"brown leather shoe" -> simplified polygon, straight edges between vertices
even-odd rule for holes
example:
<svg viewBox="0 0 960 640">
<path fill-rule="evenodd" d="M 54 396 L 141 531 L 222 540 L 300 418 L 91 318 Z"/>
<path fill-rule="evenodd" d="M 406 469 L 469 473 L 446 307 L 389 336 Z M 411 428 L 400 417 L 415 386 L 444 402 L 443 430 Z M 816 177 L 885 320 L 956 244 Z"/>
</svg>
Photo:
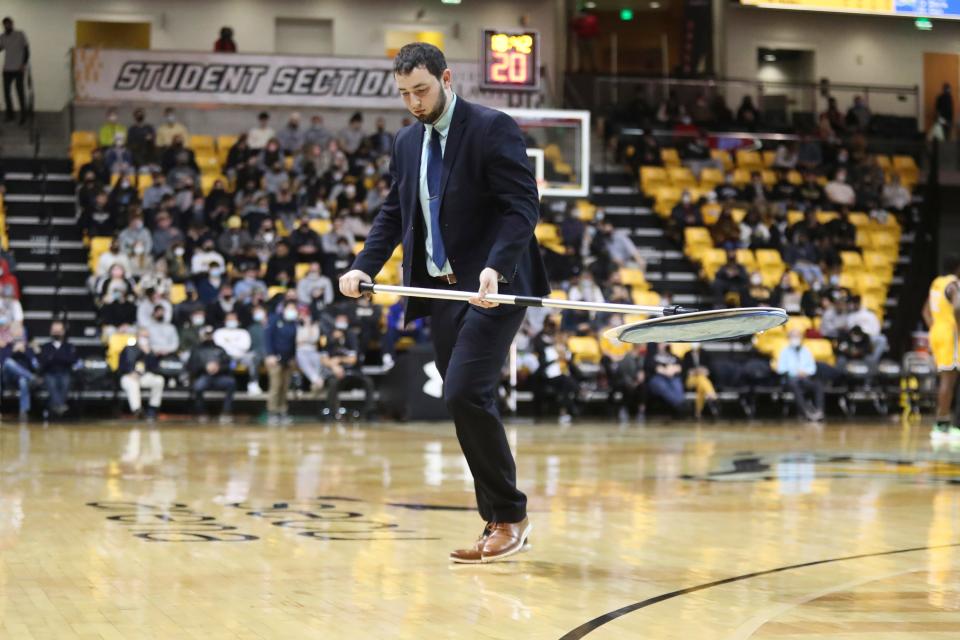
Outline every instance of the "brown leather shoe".
<svg viewBox="0 0 960 640">
<path fill-rule="evenodd" d="M 502 560 L 523 550 L 532 527 L 527 517 L 517 523 L 493 523 L 489 534 L 484 541 L 481 550 L 481 563 L 487 563 Z"/>
<path fill-rule="evenodd" d="M 464 549 L 453 550 L 450 554 L 450 558 L 453 562 L 467 564 L 474 564 L 481 563 L 482 559 L 482 548 L 484 543 L 492 530 L 493 523 L 487 523 L 483 531 L 472 547 Z"/>
</svg>

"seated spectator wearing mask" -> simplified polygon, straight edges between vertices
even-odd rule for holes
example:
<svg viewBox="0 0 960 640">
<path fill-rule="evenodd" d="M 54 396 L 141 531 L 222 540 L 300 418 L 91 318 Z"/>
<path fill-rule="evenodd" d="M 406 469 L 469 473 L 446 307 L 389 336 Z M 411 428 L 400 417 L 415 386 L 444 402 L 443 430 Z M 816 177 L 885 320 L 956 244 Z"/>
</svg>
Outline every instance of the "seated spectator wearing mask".
<svg viewBox="0 0 960 640">
<path fill-rule="evenodd" d="M 614 390 L 619 391 L 622 397 L 622 404 L 618 413 L 619 420 L 623 423 L 629 421 L 631 415 L 635 415 L 638 422 L 644 420 L 645 413 L 644 400 L 645 364 L 646 345 L 636 343 L 629 353 L 625 355 L 617 365 L 614 378 Z"/>
<path fill-rule="evenodd" d="M 159 357 L 171 356 L 177 353 L 180 348 L 180 338 L 176 328 L 170 321 L 172 314 L 161 304 L 154 306 L 150 321 L 142 325 L 152 345 L 152 352 Z"/>
<path fill-rule="evenodd" d="M 115 136 L 106 152 L 104 159 L 108 169 L 112 175 L 129 175 L 135 172 L 133 155 L 125 145 L 125 136 L 119 132 Z"/>
<path fill-rule="evenodd" d="M 309 272 L 297 283 L 297 297 L 300 304 L 309 305 L 314 297 L 313 290 L 321 289 L 325 304 L 331 304 L 334 299 L 334 291 L 332 281 L 321 273 L 320 264 L 317 262 L 311 262 L 309 268 Z"/>
<path fill-rule="evenodd" d="M 110 147 L 113 143 L 118 135 L 125 139 L 127 134 L 127 130 L 126 126 L 119 122 L 118 114 L 116 109 L 111 107 L 106 111 L 106 122 L 100 127 L 98 135 L 99 146 L 104 147 Z"/>
<path fill-rule="evenodd" d="M 711 287 L 715 296 L 729 306 L 742 306 L 747 297 L 750 280 L 745 267 L 737 262 L 735 250 L 727 250 L 727 262 L 717 271 Z"/>
<path fill-rule="evenodd" d="M 216 263 L 221 269 L 225 269 L 226 264 L 223 256 L 215 250 L 215 244 L 213 239 L 208 236 L 203 238 L 198 250 L 195 250 L 191 258 L 191 273 L 198 274 L 208 272 L 212 263 Z"/>
<path fill-rule="evenodd" d="M 239 301 L 243 304 L 249 304 L 251 298 L 258 294 L 265 299 L 268 292 L 267 286 L 258 276 L 260 270 L 253 268 L 249 268 L 244 271 L 244 277 L 236 282 L 234 286 L 234 293 Z"/>
<path fill-rule="evenodd" d="M 148 254 L 152 249 L 152 236 L 149 230 L 145 228 L 142 215 L 137 214 L 131 217 L 127 227 L 119 233 L 118 240 L 119 248 L 121 252 L 130 255 L 133 251 L 133 247 L 138 243 L 143 245 Z"/>
<path fill-rule="evenodd" d="M 207 420 L 204 411 L 204 393 L 209 390 L 219 390 L 225 393 L 220 419 L 222 423 L 232 422 L 231 412 L 236 385 L 236 381 L 229 368 L 230 360 L 225 351 L 213 342 L 213 331 L 211 327 L 204 327 L 200 333 L 200 343 L 194 347 L 185 367 L 193 380 L 192 386 L 195 397 L 195 413 L 203 423 Z"/>
<path fill-rule="evenodd" d="M 249 309 L 242 303 L 238 301 L 234 293 L 233 286 L 225 281 L 220 288 L 219 294 L 218 298 L 208 304 L 205 310 L 207 324 L 216 328 L 223 327 L 227 314 L 233 312 L 237 313 L 241 327 L 250 322 Z"/>
<path fill-rule="evenodd" d="M 363 374 L 360 368 L 360 360 L 355 342 L 345 329 L 335 328 L 328 337 L 321 356 L 327 387 L 327 404 L 331 415 L 339 420 L 341 414 L 339 393 L 347 388 L 348 384 L 358 384 L 364 388 L 364 408 L 362 416 L 367 419 L 373 413 L 373 402 L 374 386 L 372 380 Z"/>
<path fill-rule="evenodd" d="M 164 121 L 157 129 L 156 143 L 158 147 L 163 148 L 170 146 L 176 137 L 179 137 L 181 141 L 189 138 L 189 133 L 186 127 L 178 121 L 175 111 L 171 106 L 164 110 Z"/>
<path fill-rule="evenodd" d="M 39 362 L 35 353 L 26 343 L 24 338 L 20 336 L 6 343 L 0 351 L 0 371 L 2 371 L 2 379 L 4 386 L 18 389 L 19 413 L 19 419 L 24 422 L 28 419 L 31 406 L 31 390 L 38 379 Z"/>
<path fill-rule="evenodd" d="M 809 420 L 818 422 L 824 420 L 824 410 L 825 402 L 823 385 L 815 376 L 817 368 L 812 352 L 803 343 L 802 335 L 799 330 L 794 330 L 789 333 L 789 343 L 781 351 L 777 360 L 777 373 L 785 378 L 785 385 L 793 393 L 797 409 L 799 415 Z M 812 403 L 808 403 L 805 398 L 807 394 L 812 396 Z"/>
<path fill-rule="evenodd" d="M 265 351 L 266 355 L 265 362 L 270 379 L 267 404 L 268 414 L 268 423 L 273 425 L 290 422 L 288 410 L 288 396 L 290 381 L 295 365 L 297 346 L 298 317 L 299 315 L 296 300 L 286 300 L 280 312 L 269 316 L 264 334 Z"/>
<path fill-rule="evenodd" d="M 120 354 L 119 361 L 120 385 L 126 395 L 130 409 L 136 418 L 144 417 L 142 406 L 142 391 L 147 390 L 149 394 L 146 418 L 151 421 L 155 420 L 161 404 L 165 381 L 161 373 L 159 356 L 152 350 L 149 335 L 145 330 L 140 330 L 136 343 L 125 347 Z"/>
<path fill-rule="evenodd" d="M 312 391 L 319 391 L 325 386 L 321 366 L 320 344 L 321 330 L 319 322 L 315 322 L 307 308 L 301 307 L 299 311 L 299 320 L 296 337 L 296 363 L 302 374 L 307 378 L 310 383 Z"/>
<path fill-rule="evenodd" d="M 215 262 L 211 262 L 207 268 L 205 277 L 203 276 L 195 278 L 195 284 L 199 299 L 205 304 L 210 305 L 214 304 L 221 295 L 223 286 L 230 286 L 225 279 L 225 270 L 223 266 Z"/>
<path fill-rule="evenodd" d="M 847 172 L 845 168 L 840 168 L 835 172 L 833 180 L 827 183 L 824 192 L 826 199 L 831 203 L 835 205 L 840 205 L 853 206 L 856 201 L 856 195 L 854 190 L 847 182 Z"/>
<path fill-rule="evenodd" d="M 660 398 L 668 404 L 675 414 L 679 415 L 682 413 L 685 400 L 682 375 L 682 368 L 681 361 L 671 352 L 669 344 L 652 344 L 648 348 L 645 364 L 646 370 L 647 387 L 650 394 Z"/>
<path fill-rule="evenodd" d="M 572 355 L 566 347 L 566 335 L 559 331 L 554 317 L 547 317 L 544 321 L 542 331 L 534 338 L 533 348 L 538 358 L 538 365 L 534 379 L 534 393 L 535 415 L 540 416 L 547 395 L 552 395 L 559 406 L 559 424 L 568 426 L 577 412 L 576 401 L 578 386 L 573 376 L 576 372 Z"/>
<path fill-rule="evenodd" d="M 48 392 L 48 410 L 51 416 L 58 418 L 64 417 L 68 409 L 67 400 L 72 379 L 72 373 L 79 361 L 79 357 L 74 346 L 67 337 L 64 323 L 59 321 L 53 321 L 50 327 L 50 340 L 42 345 L 38 357 L 39 366 L 37 371 L 43 377 L 44 385 Z"/>
<path fill-rule="evenodd" d="M 252 395 L 259 395 L 263 393 L 258 381 L 259 369 L 261 362 L 259 354 L 252 350 L 252 342 L 250 334 L 246 329 L 242 327 L 237 313 L 231 311 L 225 315 L 224 326 L 214 331 L 213 338 L 214 343 L 225 351 L 232 361 L 232 368 L 236 369 L 236 365 L 243 365 L 249 373 L 247 392 Z"/>
<path fill-rule="evenodd" d="M 200 342 L 200 334 L 204 326 L 206 326 L 205 317 L 205 313 L 202 307 L 193 309 L 190 312 L 188 322 L 179 327 L 178 333 L 179 337 L 181 359 L 185 361 L 191 352 Z"/>
</svg>

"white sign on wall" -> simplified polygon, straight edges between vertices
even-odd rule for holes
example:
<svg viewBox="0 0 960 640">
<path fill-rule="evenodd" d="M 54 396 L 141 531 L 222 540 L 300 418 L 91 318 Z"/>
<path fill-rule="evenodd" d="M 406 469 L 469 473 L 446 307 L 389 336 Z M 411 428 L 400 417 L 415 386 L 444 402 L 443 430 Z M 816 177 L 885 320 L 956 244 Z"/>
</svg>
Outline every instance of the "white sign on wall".
<svg viewBox="0 0 960 640">
<path fill-rule="evenodd" d="M 401 104 L 392 75 L 392 60 L 385 58 L 356 58 L 180 52 L 79 48 L 74 50 L 75 100 L 80 103 L 154 102 L 171 103 L 362 108 L 399 108 Z M 451 62 L 455 91 L 467 99 L 494 106 L 509 106 L 510 97 L 508 93 L 480 91 L 480 66 L 473 62 Z"/>
</svg>

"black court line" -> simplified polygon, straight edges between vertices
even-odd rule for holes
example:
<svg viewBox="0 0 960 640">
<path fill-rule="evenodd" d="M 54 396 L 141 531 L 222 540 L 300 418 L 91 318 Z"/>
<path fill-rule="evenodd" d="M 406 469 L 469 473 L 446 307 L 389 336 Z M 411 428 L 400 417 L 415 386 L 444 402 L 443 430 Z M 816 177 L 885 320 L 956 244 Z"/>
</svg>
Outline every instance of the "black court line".
<svg viewBox="0 0 960 640">
<path fill-rule="evenodd" d="M 631 612 L 639 610 L 670 599 L 718 586 L 781 572 L 802 568 L 850 560 L 954 547 L 960 547 L 960 543 L 927 546 L 855 555 L 821 560 L 785 566 L 723 579 L 663 594 L 632 604 L 602 615 L 587 622 L 562 636 L 559 640 L 578 640 L 600 627 Z"/>
</svg>

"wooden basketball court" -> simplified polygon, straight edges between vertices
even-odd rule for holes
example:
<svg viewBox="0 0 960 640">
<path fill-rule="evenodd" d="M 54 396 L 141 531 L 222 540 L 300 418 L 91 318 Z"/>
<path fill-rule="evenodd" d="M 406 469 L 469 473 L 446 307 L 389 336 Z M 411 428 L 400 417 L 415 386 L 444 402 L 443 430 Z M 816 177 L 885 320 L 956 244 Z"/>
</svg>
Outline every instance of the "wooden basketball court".
<svg viewBox="0 0 960 640">
<path fill-rule="evenodd" d="M 531 550 L 501 564 L 452 566 L 446 553 L 473 540 L 483 527 L 473 508 L 472 484 L 450 425 L 306 425 L 269 429 L 259 425 L 204 426 L 178 421 L 147 429 L 118 421 L 60 426 L 0 426 L 0 638 L 285 638 L 698 639 L 897 639 L 960 638 L 960 446 L 933 449 L 926 429 L 881 423 L 842 423 L 819 428 L 786 423 L 697 425 L 653 422 L 644 427 L 601 424 L 515 426 L 509 429 L 534 527 Z"/>
</svg>

